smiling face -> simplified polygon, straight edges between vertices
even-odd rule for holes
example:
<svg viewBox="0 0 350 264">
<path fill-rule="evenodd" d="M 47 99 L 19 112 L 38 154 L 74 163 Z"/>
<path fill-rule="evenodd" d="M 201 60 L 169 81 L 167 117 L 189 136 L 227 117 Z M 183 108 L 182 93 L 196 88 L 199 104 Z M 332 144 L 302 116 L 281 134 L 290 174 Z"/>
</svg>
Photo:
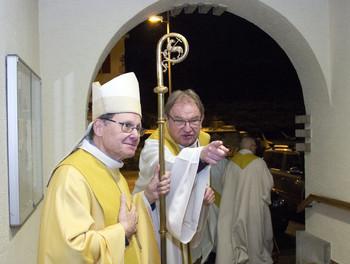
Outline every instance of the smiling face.
<svg viewBox="0 0 350 264">
<path fill-rule="evenodd" d="M 192 145 L 198 137 L 202 124 L 203 118 L 197 105 L 192 101 L 185 101 L 176 103 L 175 103 L 169 112 L 169 116 L 165 115 L 166 120 L 169 133 L 173 140 L 177 143 L 181 145 L 186 147 Z M 177 123 L 184 123 L 184 125 L 180 125 Z"/>
<path fill-rule="evenodd" d="M 114 122 L 106 120 L 102 120 L 98 118 L 94 121 L 94 134 L 93 141 L 98 148 L 104 153 L 111 158 L 119 162 L 127 158 L 133 157 L 139 143 L 140 139 L 139 135 L 136 129 L 133 129 L 131 133 L 127 133 L 122 131 L 122 125 L 118 122 L 128 123 L 135 127 L 141 127 L 141 119 L 139 115 L 132 113 L 118 113 L 113 116 L 112 120 L 117 121 Z"/>
</svg>

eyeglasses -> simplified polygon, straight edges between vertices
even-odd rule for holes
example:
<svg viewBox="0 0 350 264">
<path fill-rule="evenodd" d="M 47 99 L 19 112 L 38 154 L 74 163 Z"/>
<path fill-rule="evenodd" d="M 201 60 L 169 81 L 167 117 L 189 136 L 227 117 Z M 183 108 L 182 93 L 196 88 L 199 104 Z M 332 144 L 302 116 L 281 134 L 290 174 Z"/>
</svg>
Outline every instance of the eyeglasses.
<svg viewBox="0 0 350 264">
<path fill-rule="evenodd" d="M 196 119 L 187 121 L 181 119 L 177 119 L 177 120 L 173 118 L 169 115 L 168 115 L 174 123 L 175 125 L 176 126 L 180 128 L 185 127 L 187 123 L 191 126 L 189 127 L 195 128 L 199 127 L 201 122 L 201 120 L 200 119 Z"/>
<path fill-rule="evenodd" d="M 139 136 L 143 136 L 145 134 L 146 130 L 144 128 L 137 126 L 136 127 L 130 123 L 118 122 L 114 120 L 106 118 L 103 118 L 103 120 L 106 120 L 111 122 L 118 123 L 121 125 L 121 130 L 126 133 L 131 133 L 135 128 Z"/>
</svg>

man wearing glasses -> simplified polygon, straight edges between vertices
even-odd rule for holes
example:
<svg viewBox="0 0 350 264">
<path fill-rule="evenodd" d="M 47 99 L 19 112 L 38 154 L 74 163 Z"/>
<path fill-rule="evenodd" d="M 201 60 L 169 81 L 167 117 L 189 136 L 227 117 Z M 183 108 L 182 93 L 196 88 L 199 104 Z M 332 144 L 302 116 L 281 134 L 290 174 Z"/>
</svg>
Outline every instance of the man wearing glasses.
<svg viewBox="0 0 350 264">
<path fill-rule="evenodd" d="M 123 160 L 134 156 L 135 151 L 144 132 L 141 123 L 141 110 L 138 81 L 133 73 L 128 73 L 117 77 L 102 86 L 98 83 L 93 83 L 93 121 L 81 139 L 70 154 L 64 158 L 54 170 L 49 183 L 44 202 L 41 221 L 39 243 L 38 263 L 102 263 L 135 264 L 140 263 L 149 264 L 160 263 L 160 257 L 150 215 L 155 214 L 152 208 L 159 195 L 166 195 L 170 189 L 169 172 L 163 175 L 160 183 L 158 178 L 159 166 L 154 170 L 152 179 L 146 187 L 144 192 L 131 196 L 127 182 L 119 170 L 123 165 Z"/>
<path fill-rule="evenodd" d="M 175 263 L 191 263 L 190 249 L 188 251 L 188 245 L 191 241 L 191 246 L 195 246 L 200 242 L 201 236 L 201 232 L 199 232 L 205 223 L 208 212 L 208 206 L 213 203 L 215 198 L 212 188 L 207 188 L 209 176 L 209 164 L 213 165 L 225 157 L 228 150 L 221 141 L 215 141 L 210 143 L 210 136 L 204 132 L 200 131 L 204 117 L 204 107 L 198 95 L 192 90 L 187 90 L 183 91 L 177 90 L 170 95 L 165 106 L 165 114 L 166 126 L 164 130 L 165 154 L 165 169 L 171 171 L 171 184 L 170 191 L 166 198 L 166 208 L 167 228 L 169 233 L 167 237 L 167 254 L 168 264 Z M 159 138 L 157 129 L 146 141 L 140 156 L 139 167 L 140 167 L 139 178 L 135 184 L 134 193 L 144 190 L 152 176 L 152 171 L 158 163 Z M 155 226 L 155 230 L 159 230 L 159 226 Z M 153 224 L 157 223 L 157 219 L 154 219 Z"/>
</svg>

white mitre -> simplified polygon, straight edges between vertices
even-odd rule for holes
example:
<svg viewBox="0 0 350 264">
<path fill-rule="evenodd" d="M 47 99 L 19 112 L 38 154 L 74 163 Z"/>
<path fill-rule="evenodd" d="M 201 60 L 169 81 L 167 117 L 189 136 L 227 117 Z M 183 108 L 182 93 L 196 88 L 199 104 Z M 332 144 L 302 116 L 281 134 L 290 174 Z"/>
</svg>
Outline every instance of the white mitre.
<svg viewBox="0 0 350 264">
<path fill-rule="evenodd" d="M 99 82 L 94 82 L 92 85 L 92 116 L 93 120 L 94 120 L 102 115 L 109 113 L 135 113 L 142 116 L 141 112 L 141 108 L 139 90 L 139 85 L 136 77 L 134 73 L 130 72 L 131 73 L 126 73 L 115 78 L 101 86 Z"/>
</svg>

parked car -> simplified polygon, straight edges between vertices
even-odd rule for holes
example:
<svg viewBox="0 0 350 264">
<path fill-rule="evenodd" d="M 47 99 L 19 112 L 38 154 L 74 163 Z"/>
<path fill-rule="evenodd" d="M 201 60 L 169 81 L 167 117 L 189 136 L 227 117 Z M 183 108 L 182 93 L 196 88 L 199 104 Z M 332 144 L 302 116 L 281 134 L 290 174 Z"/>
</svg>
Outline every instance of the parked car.
<svg viewBox="0 0 350 264">
<path fill-rule="evenodd" d="M 296 214 L 296 210 L 298 205 L 304 200 L 305 194 L 305 186 L 304 163 L 304 158 L 302 153 L 298 152 L 287 146 L 274 146 L 273 148 L 265 151 L 263 157 L 273 177 L 274 181 L 274 185 L 273 189 L 283 198 L 288 207 L 292 213 Z"/>
</svg>

